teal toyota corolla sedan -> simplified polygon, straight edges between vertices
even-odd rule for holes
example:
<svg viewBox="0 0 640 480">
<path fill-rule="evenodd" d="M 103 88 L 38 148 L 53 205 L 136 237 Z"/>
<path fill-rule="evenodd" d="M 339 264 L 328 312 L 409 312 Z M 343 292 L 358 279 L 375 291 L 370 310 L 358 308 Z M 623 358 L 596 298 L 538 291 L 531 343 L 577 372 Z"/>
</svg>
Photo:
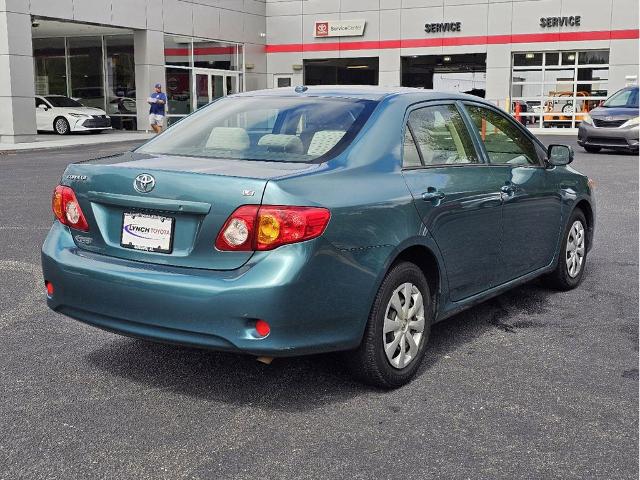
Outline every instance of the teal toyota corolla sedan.
<svg viewBox="0 0 640 480">
<path fill-rule="evenodd" d="M 540 276 L 551 286 L 565 291 L 581 284 L 594 235 L 595 207 L 592 181 L 567 165 L 574 159 L 570 147 L 555 144 L 546 149 L 531 133 L 498 108 L 476 97 L 422 90 L 363 87 L 299 87 L 246 93 L 220 99 L 186 118 L 136 150 L 118 156 L 69 165 L 53 194 L 54 223 L 41 251 L 48 306 L 61 314 L 110 331 L 151 340 L 255 355 L 267 363 L 274 357 L 341 351 L 354 374 L 367 383 L 387 388 L 399 387 L 412 379 L 426 351 L 431 325 L 501 292 Z"/>
</svg>

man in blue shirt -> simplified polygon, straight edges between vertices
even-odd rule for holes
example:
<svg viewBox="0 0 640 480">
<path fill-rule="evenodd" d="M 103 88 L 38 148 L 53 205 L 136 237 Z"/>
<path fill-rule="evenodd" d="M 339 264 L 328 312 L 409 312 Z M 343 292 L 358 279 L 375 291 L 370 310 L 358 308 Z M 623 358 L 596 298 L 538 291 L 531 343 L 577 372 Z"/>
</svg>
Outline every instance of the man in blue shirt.
<svg viewBox="0 0 640 480">
<path fill-rule="evenodd" d="M 150 95 L 147 102 L 150 104 L 149 121 L 151 127 L 157 135 L 163 130 L 165 111 L 167 101 L 167 97 L 165 93 L 162 92 L 162 87 L 160 83 L 156 83 L 155 86 L 155 92 Z"/>
</svg>

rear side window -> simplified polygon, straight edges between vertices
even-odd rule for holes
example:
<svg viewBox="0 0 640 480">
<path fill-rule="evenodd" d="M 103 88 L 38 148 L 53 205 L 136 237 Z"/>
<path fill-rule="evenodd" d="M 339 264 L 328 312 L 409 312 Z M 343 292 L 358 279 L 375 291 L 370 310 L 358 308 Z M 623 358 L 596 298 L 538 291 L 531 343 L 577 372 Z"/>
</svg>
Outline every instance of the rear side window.
<svg viewBox="0 0 640 480">
<path fill-rule="evenodd" d="M 375 101 L 341 98 L 307 97 L 282 97 L 248 96 L 223 98 L 189 116 L 137 150 L 141 153 L 163 154 L 246 160 L 259 160 L 283 162 L 318 162 L 333 157 L 346 148 L 367 120 L 377 104 Z"/>
<path fill-rule="evenodd" d="M 515 125 L 513 120 L 490 109 L 473 105 L 466 105 L 469 114 L 488 155 L 490 163 L 495 164 L 522 165 L 540 165 L 540 160 L 534 143 Z"/>
<path fill-rule="evenodd" d="M 454 105 L 437 105 L 418 109 L 411 112 L 409 116 L 408 123 L 422 157 L 425 166 L 456 164 L 463 164 L 478 163 L 478 159 L 471 139 L 460 113 Z"/>
</svg>

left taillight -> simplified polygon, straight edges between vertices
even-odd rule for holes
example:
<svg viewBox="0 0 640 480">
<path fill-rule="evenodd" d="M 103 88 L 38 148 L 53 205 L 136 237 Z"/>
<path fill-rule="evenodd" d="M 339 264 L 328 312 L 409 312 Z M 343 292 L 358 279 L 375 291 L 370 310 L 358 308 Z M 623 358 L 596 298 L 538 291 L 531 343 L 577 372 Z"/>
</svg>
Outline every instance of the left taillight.
<svg viewBox="0 0 640 480">
<path fill-rule="evenodd" d="M 75 229 L 83 231 L 89 231 L 89 226 L 79 204 L 74 192 L 69 186 L 58 185 L 53 192 L 52 203 L 52 209 L 55 216 L 61 223 Z"/>
<path fill-rule="evenodd" d="M 309 240 L 321 236 L 330 219 L 330 211 L 324 208 L 314 207 L 263 205 L 243 205 L 232 213 L 225 223 L 218 235 L 215 245 L 218 250 L 225 251 L 257 251 L 271 250 L 283 245 Z"/>
</svg>

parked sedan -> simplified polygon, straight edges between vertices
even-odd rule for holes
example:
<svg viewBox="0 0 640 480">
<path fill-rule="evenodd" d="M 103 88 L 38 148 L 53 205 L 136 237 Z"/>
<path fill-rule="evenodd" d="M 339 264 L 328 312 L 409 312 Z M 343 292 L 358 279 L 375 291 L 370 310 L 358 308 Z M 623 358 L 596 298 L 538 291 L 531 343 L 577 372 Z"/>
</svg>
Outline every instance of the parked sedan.
<svg viewBox="0 0 640 480">
<path fill-rule="evenodd" d="M 638 96 L 640 89 L 636 86 L 621 89 L 605 101 L 601 106 L 594 109 L 588 114 L 584 116 L 579 127 L 578 142 L 587 152 L 596 153 L 603 148 L 617 150 L 624 150 L 632 152 L 638 152 L 639 144 L 639 123 L 640 117 Z"/>
<path fill-rule="evenodd" d="M 51 131 L 63 135 L 73 132 L 83 132 L 88 131 L 99 132 L 107 129 L 111 129 L 111 120 L 104 110 L 85 106 L 73 99 L 65 96 L 57 95 L 47 95 L 45 96 L 36 96 L 35 101 L 37 129 L 40 131 Z"/>
<path fill-rule="evenodd" d="M 541 275 L 548 285 L 564 290 L 576 288 L 583 278 L 595 228 L 595 207 L 591 180 L 568 166 L 573 157 L 570 147 L 552 144 L 548 149 L 506 113 L 476 97 L 419 90 L 354 87 L 296 87 L 228 96 L 194 113 L 138 149 L 107 160 L 69 165 L 53 195 L 54 223 L 43 246 L 42 259 L 48 306 L 57 312 L 109 331 L 146 339 L 256 355 L 268 362 L 274 357 L 341 351 L 353 372 L 366 382 L 390 389 L 411 380 L 426 352 L 431 324 Z"/>
</svg>

